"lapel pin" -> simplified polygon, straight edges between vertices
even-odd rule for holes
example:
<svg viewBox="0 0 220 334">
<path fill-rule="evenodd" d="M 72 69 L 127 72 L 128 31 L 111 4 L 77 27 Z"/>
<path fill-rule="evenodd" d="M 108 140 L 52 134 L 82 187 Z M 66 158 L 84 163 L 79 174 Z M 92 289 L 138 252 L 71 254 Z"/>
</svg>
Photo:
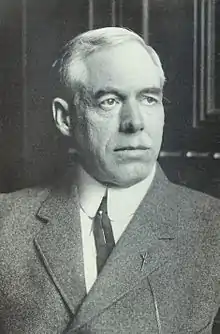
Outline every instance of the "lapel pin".
<svg viewBox="0 0 220 334">
<path fill-rule="evenodd" d="M 141 254 L 143 253 L 140 254 L 141 258 L 141 266 L 140 270 L 142 270 L 144 265 L 147 261 L 146 261 L 148 254 L 146 251 L 145 253 Z"/>
</svg>

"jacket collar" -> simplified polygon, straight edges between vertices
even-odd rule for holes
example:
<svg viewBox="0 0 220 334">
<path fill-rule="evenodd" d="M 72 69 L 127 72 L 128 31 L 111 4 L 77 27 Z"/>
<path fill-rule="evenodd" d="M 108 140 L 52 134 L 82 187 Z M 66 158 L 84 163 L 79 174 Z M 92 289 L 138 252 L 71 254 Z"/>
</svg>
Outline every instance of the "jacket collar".
<svg viewBox="0 0 220 334">
<path fill-rule="evenodd" d="M 83 263 L 83 255 L 81 241 L 81 235 L 79 211 L 79 204 L 76 185 L 71 180 L 72 175 L 68 172 L 64 178 L 51 190 L 48 196 L 41 206 L 37 214 L 37 218 L 46 223 L 41 231 L 34 239 L 35 245 L 39 253 L 46 270 L 57 288 L 62 298 L 73 314 L 75 314 L 79 306 L 86 294 L 84 274 Z"/>
</svg>

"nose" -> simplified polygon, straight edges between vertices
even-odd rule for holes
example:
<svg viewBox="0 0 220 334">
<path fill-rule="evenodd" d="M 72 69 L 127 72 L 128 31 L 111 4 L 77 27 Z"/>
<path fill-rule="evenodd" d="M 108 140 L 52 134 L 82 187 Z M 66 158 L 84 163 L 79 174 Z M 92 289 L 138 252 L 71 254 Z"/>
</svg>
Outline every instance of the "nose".
<svg viewBox="0 0 220 334">
<path fill-rule="evenodd" d="M 129 134 L 135 133 L 143 130 L 144 128 L 144 123 L 143 116 L 141 113 L 140 108 L 137 102 L 135 101 L 126 101 L 123 105 L 121 109 L 120 120 L 120 126 L 119 131 L 122 132 Z"/>
</svg>

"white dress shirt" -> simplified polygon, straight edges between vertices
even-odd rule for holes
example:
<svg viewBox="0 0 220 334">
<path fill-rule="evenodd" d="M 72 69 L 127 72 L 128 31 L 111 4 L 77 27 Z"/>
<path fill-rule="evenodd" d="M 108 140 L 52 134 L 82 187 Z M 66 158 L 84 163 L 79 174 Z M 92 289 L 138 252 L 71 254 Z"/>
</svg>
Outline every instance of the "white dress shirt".
<svg viewBox="0 0 220 334">
<path fill-rule="evenodd" d="M 81 229 L 83 250 L 85 279 L 87 292 L 89 291 L 97 278 L 96 255 L 95 243 L 92 228 L 92 223 L 103 197 L 107 190 L 107 205 L 108 215 L 111 221 L 115 242 L 117 242 L 129 223 L 139 205 L 149 188 L 155 174 L 156 166 L 155 164 L 150 175 L 142 181 L 128 188 L 117 188 L 109 187 L 107 188 L 89 175 L 83 168 L 79 167 L 78 183 L 78 187 L 80 206 Z"/>
</svg>

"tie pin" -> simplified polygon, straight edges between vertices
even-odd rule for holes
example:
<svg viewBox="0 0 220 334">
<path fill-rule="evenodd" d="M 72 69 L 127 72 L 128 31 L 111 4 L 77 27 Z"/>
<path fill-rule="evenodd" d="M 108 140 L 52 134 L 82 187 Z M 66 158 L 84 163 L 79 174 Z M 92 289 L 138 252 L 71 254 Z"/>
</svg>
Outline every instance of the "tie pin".
<svg viewBox="0 0 220 334">
<path fill-rule="evenodd" d="M 146 251 L 144 254 L 140 254 L 142 261 L 141 265 L 141 269 L 139 270 L 142 270 L 144 265 L 147 261 L 146 261 L 148 254 Z"/>
</svg>

